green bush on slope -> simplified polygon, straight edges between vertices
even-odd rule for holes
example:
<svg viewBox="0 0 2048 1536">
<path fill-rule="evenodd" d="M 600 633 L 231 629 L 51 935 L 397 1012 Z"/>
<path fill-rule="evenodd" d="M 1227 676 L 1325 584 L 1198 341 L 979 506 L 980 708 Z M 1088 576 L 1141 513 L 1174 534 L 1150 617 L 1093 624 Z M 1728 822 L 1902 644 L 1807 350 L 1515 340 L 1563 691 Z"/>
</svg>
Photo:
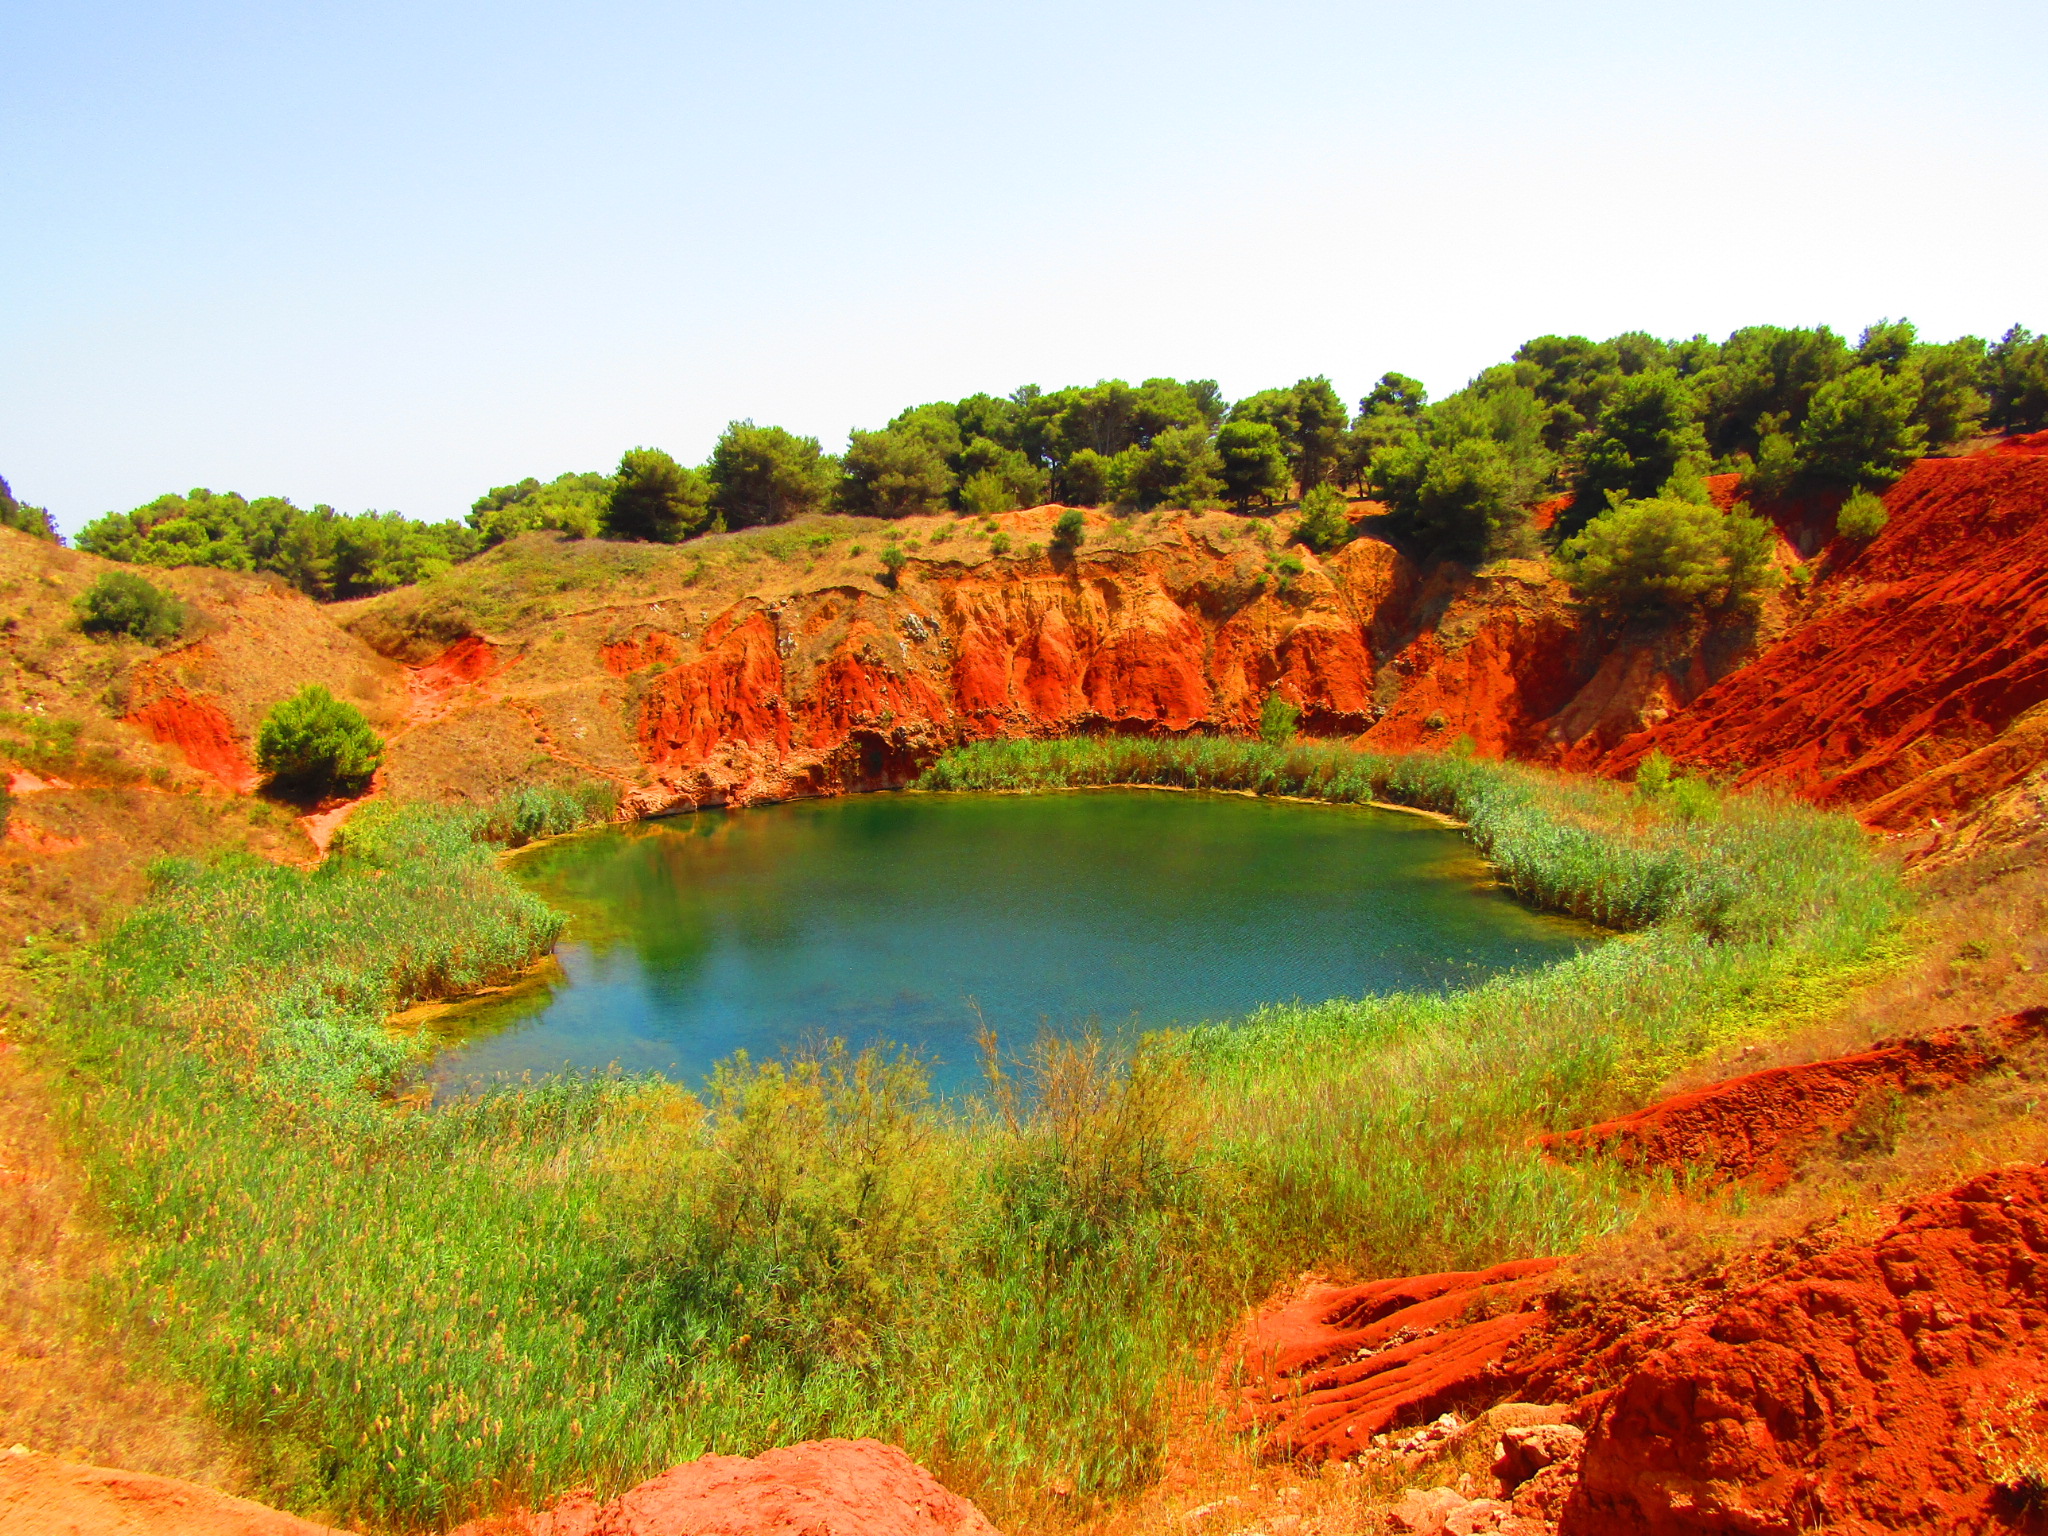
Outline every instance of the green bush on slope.
<svg viewBox="0 0 2048 1536">
<path fill-rule="evenodd" d="M 363 1521 L 442 1521 L 592 1481 L 615 1488 L 684 1458 L 830 1434 L 891 1438 L 993 1505 L 1059 1477 L 1095 1494 L 1136 1487 L 1153 1473 L 1165 1386 L 1245 1301 L 1311 1263 L 1393 1272 L 1560 1250 L 1623 1218 L 1629 1195 L 1613 1173 L 1549 1166 L 1527 1148 L 1529 1133 L 1607 1114 L 1725 1033 L 1758 1027 L 1867 951 L 1899 909 L 1896 889 L 1846 819 L 1742 797 L 1710 821 L 1680 822 L 1625 792 L 1462 757 L 1378 758 L 1327 746 L 1113 740 L 985 744 L 948 755 L 927 787 L 980 789 L 1139 782 L 1406 803 L 1459 815 L 1508 881 L 1529 898 L 1641 931 L 1560 966 L 1456 993 L 1269 1007 L 1241 1023 L 1158 1037 L 1125 1062 L 1093 1042 L 1041 1042 L 980 1107 L 929 1105 L 915 1064 L 838 1053 L 724 1069 L 706 1104 L 668 1084 L 613 1079 L 541 1084 L 427 1110 L 401 1095 L 417 1049 L 383 1027 L 390 1009 L 505 977 L 546 948 L 560 920 L 512 885 L 477 838 L 516 815 L 367 807 L 312 874 L 246 862 L 165 865 L 149 902 L 95 951 L 54 1016 L 49 1044 L 69 1064 L 72 1126 L 108 1210 L 134 1241 L 126 1289 L 172 1359 L 269 1455 L 278 1497 Z"/>
</svg>

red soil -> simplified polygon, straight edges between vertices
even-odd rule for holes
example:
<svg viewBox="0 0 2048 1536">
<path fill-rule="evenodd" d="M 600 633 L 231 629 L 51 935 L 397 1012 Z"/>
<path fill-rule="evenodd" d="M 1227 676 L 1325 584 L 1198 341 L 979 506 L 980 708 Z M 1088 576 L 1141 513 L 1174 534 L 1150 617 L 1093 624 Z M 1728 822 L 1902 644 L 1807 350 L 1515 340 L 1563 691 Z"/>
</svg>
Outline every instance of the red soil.
<svg viewBox="0 0 2048 1536">
<path fill-rule="evenodd" d="M 875 1441 L 832 1439 L 778 1448 L 753 1459 L 710 1454 L 664 1473 L 600 1507 L 588 1493 L 571 1494 L 545 1514 L 496 1517 L 462 1526 L 453 1536 L 996 1536 L 995 1529 L 972 1503 L 949 1492 L 899 1449 Z"/>
<path fill-rule="evenodd" d="M 1957 1086 L 1998 1065 L 2008 1048 L 2048 1032 L 2048 1008 L 2034 1008 L 1975 1028 L 1895 1041 L 1853 1056 L 1765 1070 L 1670 1098 L 1618 1119 L 1541 1139 L 1547 1149 L 1564 1155 L 1607 1155 L 1636 1166 L 1758 1180 L 1766 1189 L 1784 1183 L 1799 1152 L 1849 1125 L 1872 1095 L 1884 1090 L 1917 1093 Z"/>
<path fill-rule="evenodd" d="M 1313 1282 L 1288 1302 L 1257 1314 L 1244 1326 L 1237 1351 L 1239 1427 L 1263 1429 L 1266 1455 L 1317 1461 L 1353 1457 L 1383 1430 L 1431 1418 L 1451 1407 L 1505 1398 L 1520 1382 L 1499 1369 L 1502 1353 L 1543 1317 L 1532 1305 L 1556 1259 L 1511 1262 L 1483 1271 L 1400 1278 L 1344 1287 Z"/>
<path fill-rule="evenodd" d="M 409 727 L 427 724 L 447 713 L 454 695 L 478 684 L 501 669 L 501 659 L 496 648 L 479 636 L 465 636 L 429 662 L 407 669 L 406 680 L 408 695 L 406 722 Z"/>
<path fill-rule="evenodd" d="M 625 639 L 604 644 L 600 649 L 605 668 L 614 676 L 625 677 L 633 672 L 652 665 L 673 662 L 681 657 L 680 643 L 674 635 L 659 630 L 643 629 Z"/>
<path fill-rule="evenodd" d="M 210 775 L 234 793 L 252 793 L 261 778 L 224 707 L 214 698 L 170 684 L 123 718 L 127 723 L 139 727 L 159 743 L 176 747 L 191 767 Z"/>
<path fill-rule="evenodd" d="M 1653 747 L 1683 763 L 1735 774 L 1739 783 L 1787 788 L 1823 804 L 1856 808 L 1871 826 L 1902 832 L 1956 815 L 2041 765 L 2040 732 L 2021 717 L 2048 700 L 2048 461 L 2024 449 L 1918 463 L 1885 498 L 1891 521 L 1883 533 L 1860 553 L 1831 545 L 1817 614 L 1669 721 L 1626 740 L 1598 764 L 1604 772 L 1627 774 Z"/>
<path fill-rule="evenodd" d="M 328 1528 L 179 1479 L 98 1468 L 17 1450 L 0 1453 L 0 1536 L 211 1536 L 339 1536 Z"/>
<path fill-rule="evenodd" d="M 1857 1536 L 1908 1529 L 1964 1533 L 2011 1529 L 1977 1449 L 1979 1425 L 1999 1417 L 2019 1392 L 2048 1386 L 2048 1170 L 2030 1167 L 1989 1173 L 1912 1207 L 1875 1243 L 1838 1249 L 1735 1295 L 1644 1359 L 1593 1415 L 1579 1485 L 1564 1511 L 1560 1536 L 1701 1536 L 1734 1530 L 1764 1536 L 1822 1529 Z"/>
<path fill-rule="evenodd" d="M 72 789 L 76 787 L 68 781 L 54 776 L 44 778 L 24 769 L 14 769 L 8 773 L 7 793 L 14 798 L 51 791 Z"/>
</svg>

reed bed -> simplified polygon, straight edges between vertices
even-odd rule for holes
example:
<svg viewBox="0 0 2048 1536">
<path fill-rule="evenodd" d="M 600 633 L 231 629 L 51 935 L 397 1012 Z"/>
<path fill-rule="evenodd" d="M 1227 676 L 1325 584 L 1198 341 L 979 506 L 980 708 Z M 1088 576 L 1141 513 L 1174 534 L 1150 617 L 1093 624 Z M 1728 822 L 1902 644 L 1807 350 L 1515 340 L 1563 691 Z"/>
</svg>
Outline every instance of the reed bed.
<svg viewBox="0 0 2048 1536">
<path fill-rule="evenodd" d="M 1093 1039 L 991 1045 L 988 1093 L 971 1104 L 936 1104 L 916 1060 L 826 1047 L 776 1062 L 729 1061 L 700 1096 L 659 1081 L 605 1078 L 539 1083 L 433 1109 L 406 1091 L 418 1059 L 382 1023 L 396 1007 L 504 979 L 547 949 L 561 922 L 498 869 L 495 847 L 603 813 L 597 803 L 365 811 L 312 874 L 236 860 L 161 865 L 151 897 L 72 978 L 44 1041 L 69 1067 L 71 1127 L 105 1209 L 127 1240 L 115 1297 L 265 1458 L 272 1496 L 313 1513 L 396 1528 L 440 1525 L 584 1484 L 612 1490 L 706 1450 L 744 1453 L 808 1436 L 871 1434 L 903 1444 L 1001 1515 L 1028 1511 L 1053 1486 L 1110 1499 L 1153 1473 L 1166 1387 L 1245 1304 L 1294 1271 L 1396 1272 L 1561 1251 L 1625 1220 L 1635 1195 L 1613 1175 L 1548 1166 L 1527 1138 L 1637 1102 L 1671 1067 L 1732 1036 L 1784 1026 L 1882 951 L 1904 898 L 1851 823 L 1785 802 L 1739 796 L 1683 816 L 1608 786 L 1453 756 L 1402 758 L 1218 740 L 987 743 L 948 754 L 924 778 L 927 789 L 1031 791 L 1123 782 L 1403 803 L 1456 815 L 1518 893 L 1630 932 L 1563 965 L 1457 992 L 1269 1008 L 1235 1024 L 1155 1036 L 1121 1057 Z"/>
</svg>

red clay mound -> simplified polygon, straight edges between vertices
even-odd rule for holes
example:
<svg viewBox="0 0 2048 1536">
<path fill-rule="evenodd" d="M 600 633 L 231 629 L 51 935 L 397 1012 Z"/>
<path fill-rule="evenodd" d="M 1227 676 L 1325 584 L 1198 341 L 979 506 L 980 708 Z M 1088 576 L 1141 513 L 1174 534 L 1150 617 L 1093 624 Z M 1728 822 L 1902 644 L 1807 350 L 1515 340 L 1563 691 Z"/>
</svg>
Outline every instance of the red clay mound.
<svg viewBox="0 0 2048 1536">
<path fill-rule="evenodd" d="M 1728 1179 L 1755 1177 L 1768 1189 L 1784 1183 L 1800 1150 L 1849 1124 L 1871 1095 L 1886 1089 L 1908 1092 L 1935 1091 L 1969 1081 L 2000 1062 L 2006 1049 L 2048 1032 L 2048 1008 L 2035 1008 L 1973 1028 L 1890 1042 L 1856 1055 L 1761 1071 L 1673 1097 L 1611 1121 L 1541 1139 L 1547 1150 L 1562 1155 L 1607 1155 L 1642 1168 L 1701 1173 Z"/>
<path fill-rule="evenodd" d="M 1822 1530 L 1852 1536 L 1904 1530 L 1973 1533 L 2014 1528 L 1996 1509 L 1999 1493 L 1978 1452 L 1980 1425 L 1997 1419 L 2020 1391 L 2048 1388 L 2048 1169 L 2029 1167 L 1989 1173 L 1914 1206 L 1877 1242 L 1835 1250 L 1731 1297 L 1711 1318 L 1694 1321 L 1641 1363 L 1599 1407 L 1591 1422 L 1580 1482 L 1563 1511 L 1560 1536 L 1702 1536 L 1729 1531 L 1765 1536 Z"/>
<path fill-rule="evenodd" d="M 182 1480 L 76 1464 L 20 1450 L 0 1454 L 0 1536 L 339 1536 L 331 1529 Z"/>
<path fill-rule="evenodd" d="M 1316 1461 L 1352 1457 L 1382 1430 L 1431 1418 L 1451 1407 L 1498 1400 L 1520 1383 L 1500 1370 L 1500 1355 L 1542 1316 L 1532 1308 L 1555 1258 L 1505 1263 L 1487 1270 L 1382 1280 L 1356 1286 L 1310 1285 L 1290 1302 L 1257 1315 L 1246 1325 L 1241 1344 L 1240 1428 L 1263 1428 L 1266 1455 Z"/>
<path fill-rule="evenodd" d="M 586 1494 L 572 1494 L 548 1514 L 501 1517 L 465 1525 L 454 1536 L 997 1536 L 996 1530 L 972 1503 L 949 1492 L 899 1449 L 876 1441 L 832 1439 L 777 1448 L 755 1458 L 709 1455 L 668 1471 L 600 1507 Z"/>
<path fill-rule="evenodd" d="M 1868 823 L 1895 831 L 1916 828 L 1965 808 L 2039 766 L 2038 750 L 1988 751 L 2027 711 L 2048 700 L 2048 457 L 2010 452 L 1919 462 L 1885 498 L 1891 521 L 1883 533 L 1823 582 L 1820 611 L 1755 660 L 1708 690 L 1672 720 L 1626 739 L 1599 763 L 1602 772 L 1627 773 L 1654 747 L 1686 764 L 1739 773 L 1741 784 L 1772 784 L 1828 805 L 1860 808 Z M 1972 757 L 1971 772 L 1958 775 L 1943 770 Z"/>
<path fill-rule="evenodd" d="M 248 793 L 256 788 L 261 779 L 224 708 L 217 700 L 170 685 L 125 717 L 126 723 L 140 727 L 158 743 L 175 746 L 194 769 L 207 773 L 233 792 Z"/>
</svg>

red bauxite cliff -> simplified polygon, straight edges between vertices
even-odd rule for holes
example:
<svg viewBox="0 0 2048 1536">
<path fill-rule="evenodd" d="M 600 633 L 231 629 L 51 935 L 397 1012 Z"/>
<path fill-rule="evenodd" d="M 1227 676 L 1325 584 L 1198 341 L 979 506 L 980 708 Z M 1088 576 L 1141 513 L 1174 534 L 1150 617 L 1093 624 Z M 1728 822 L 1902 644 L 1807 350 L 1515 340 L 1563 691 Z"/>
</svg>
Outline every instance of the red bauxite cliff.
<svg viewBox="0 0 2048 1536">
<path fill-rule="evenodd" d="M 563 543 L 532 534 L 424 586 L 306 616 L 394 679 L 373 712 L 393 737 L 384 785 L 399 795 L 489 796 L 545 767 L 611 779 L 638 813 L 902 784 L 947 745 L 980 737 L 1091 731 L 1247 731 L 1272 690 L 1302 706 L 1304 730 L 1387 750 L 1434 750 L 1469 735 L 1479 751 L 1625 777 L 1653 747 L 1684 764 L 1843 807 L 1923 849 L 1967 843 L 1976 826 L 2031 832 L 2048 803 L 2048 433 L 1965 458 L 1922 461 L 1886 497 L 1891 523 L 1866 549 L 1827 542 L 1827 507 L 1787 508 L 1780 516 L 1783 587 L 1756 617 L 1619 629 L 1587 618 L 1542 561 L 1506 560 L 1477 571 L 1415 563 L 1360 522 L 1360 537 L 1326 558 L 1284 543 L 1292 520 L 1173 513 L 1126 520 L 1092 511 L 1078 552 L 1049 549 L 1055 507 L 981 520 L 922 516 L 884 527 L 850 520 L 717 537 L 677 547 Z M 165 658 L 163 687 L 137 691 L 133 720 L 232 788 L 243 789 L 255 705 L 235 695 L 239 627 Z M 878 558 L 885 530 L 909 556 L 892 585 Z M 1733 499 L 1734 477 L 1717 478 L 1716 501 Z"/>
</svg>

